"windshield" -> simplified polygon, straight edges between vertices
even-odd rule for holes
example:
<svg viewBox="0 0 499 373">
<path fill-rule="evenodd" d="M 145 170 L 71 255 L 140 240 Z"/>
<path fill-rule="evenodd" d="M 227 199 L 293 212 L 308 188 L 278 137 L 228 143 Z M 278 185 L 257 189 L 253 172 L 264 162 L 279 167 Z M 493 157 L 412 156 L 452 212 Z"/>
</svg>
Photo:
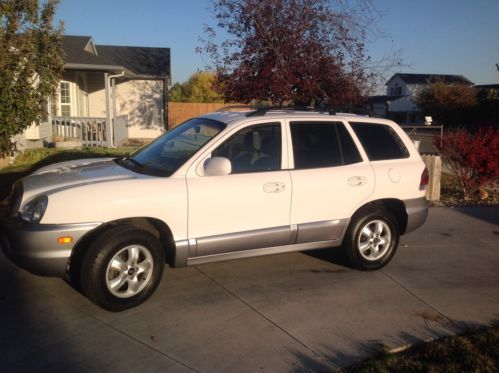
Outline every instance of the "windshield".
<svg viewBox="0 0 499 373">
<path fill-rule="evenodd" d="M 203 146 L 227 126 L 223 123 L 209 119 L 197 118 L 188 121 L 161 136 L 148 145 L 138 150 L 129 157 L 120 161 L 121 164 L 140 173 L 158 176 L 169 176 L 173 173 L 199 150 Z"/>
</svg>

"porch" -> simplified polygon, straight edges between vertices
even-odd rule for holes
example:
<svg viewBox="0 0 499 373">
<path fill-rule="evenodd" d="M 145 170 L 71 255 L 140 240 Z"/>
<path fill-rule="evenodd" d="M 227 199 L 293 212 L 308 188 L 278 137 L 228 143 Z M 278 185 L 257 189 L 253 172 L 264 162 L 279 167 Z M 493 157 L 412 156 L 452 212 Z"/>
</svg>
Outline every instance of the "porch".
<svg viewBox="0 0 499 373">
<path fill-rule="evenodd" d="M 107 127 L 108 118 L 104 117 L 82 117 L 60 116 L 55 116 L 51 118 L 52 132 L 52 137 L 56 144 L 63 141 L 76 143 L 79 146 L 101 146 L 106 147 L 112 144 L 118 144 L 128 138 L 128 120 L 127 116 L 120 116 L 113 118 L 112 123 L 113 129 Z"/>
</svg>

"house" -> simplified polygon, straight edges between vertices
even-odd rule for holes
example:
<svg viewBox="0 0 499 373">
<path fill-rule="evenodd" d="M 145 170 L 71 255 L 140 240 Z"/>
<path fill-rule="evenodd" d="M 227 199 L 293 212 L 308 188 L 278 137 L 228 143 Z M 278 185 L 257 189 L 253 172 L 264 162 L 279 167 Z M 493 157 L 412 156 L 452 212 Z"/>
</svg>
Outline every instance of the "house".
<svg viewBox="0 0 499 373">
<path fill-rule="evenodd" d="M 479 100 L 496 99 L 496 101 L 499 97 L 499 84 L 488 84 L 484 85 L 475 85 L 474 87 L 477 94 L 477 97 Z"/>
<path fill-rule="evenodd" d="M 127 139 L 150 139 L 158 136 L 165 131 L 167 120 L 166 104 L 167 98 L 167 88 L 170 83 L 170 48 L 160 48 L 102 45 L 95 45 L 91 36 L 80 36 L 64 35 L 62 42 L 65 58 L 64 70 L 56 99 L 47 106 L 47 113 L 40 124 L 29 127 L 19 138 L 21 146 L 33 147 L 47 141 L 71 140 L 78 145 L 95 145 L 114 146 Z"/>
<path fill-rule="evenodd" d="M 417 93 L 431 83 L 440 82 L 451 85 L 458 84 L 462 84 L 471 86 L 474 84 L 462 75 L 425 74 L 396 73 L 386 82 L 386 96 L 373 96 L 368 101 L 368 108 L 377 114 L 382 114 L 384 106 L 384 117 L 392 119 L 399 123 L 416 123 L 423 122 L 422 114 L 415 102 L 415 97 Z"/>
</svg>

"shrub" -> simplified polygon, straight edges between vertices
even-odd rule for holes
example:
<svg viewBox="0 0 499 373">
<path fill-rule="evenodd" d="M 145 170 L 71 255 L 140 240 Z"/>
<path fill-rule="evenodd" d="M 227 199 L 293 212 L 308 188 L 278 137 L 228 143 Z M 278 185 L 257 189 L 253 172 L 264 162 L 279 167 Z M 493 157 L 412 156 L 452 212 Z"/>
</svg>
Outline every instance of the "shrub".
<svg viewBox="0 0 499 373">
<path fill-rule="evenodd" d="M 477 190 L 487 184 L 499 178 L 499 130 L 491 128 L 482 128 L 474 133 L 461 129 L 446 132 L 440 140 L 440 136 L 436 137 L 434 141 L 435 146 L 450 169 L 457 177 L 465 199 L 469 200 Z"/>
</svg>

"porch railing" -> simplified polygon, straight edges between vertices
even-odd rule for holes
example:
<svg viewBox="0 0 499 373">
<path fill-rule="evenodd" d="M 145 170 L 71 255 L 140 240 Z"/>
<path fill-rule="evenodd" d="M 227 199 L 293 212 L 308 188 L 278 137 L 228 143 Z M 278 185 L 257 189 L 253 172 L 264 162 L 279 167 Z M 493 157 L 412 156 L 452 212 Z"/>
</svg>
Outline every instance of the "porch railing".
<svg viewBox="0 0 499 373">
<path fill-rule="evenodd" d="M 106 118 L 94 117 L 52 117 L 52 127 L 54 139 L 58 139 L 66 141 L 81 141 L 83 146 L 107 146 L 106 122 Z"/>
</svg>

